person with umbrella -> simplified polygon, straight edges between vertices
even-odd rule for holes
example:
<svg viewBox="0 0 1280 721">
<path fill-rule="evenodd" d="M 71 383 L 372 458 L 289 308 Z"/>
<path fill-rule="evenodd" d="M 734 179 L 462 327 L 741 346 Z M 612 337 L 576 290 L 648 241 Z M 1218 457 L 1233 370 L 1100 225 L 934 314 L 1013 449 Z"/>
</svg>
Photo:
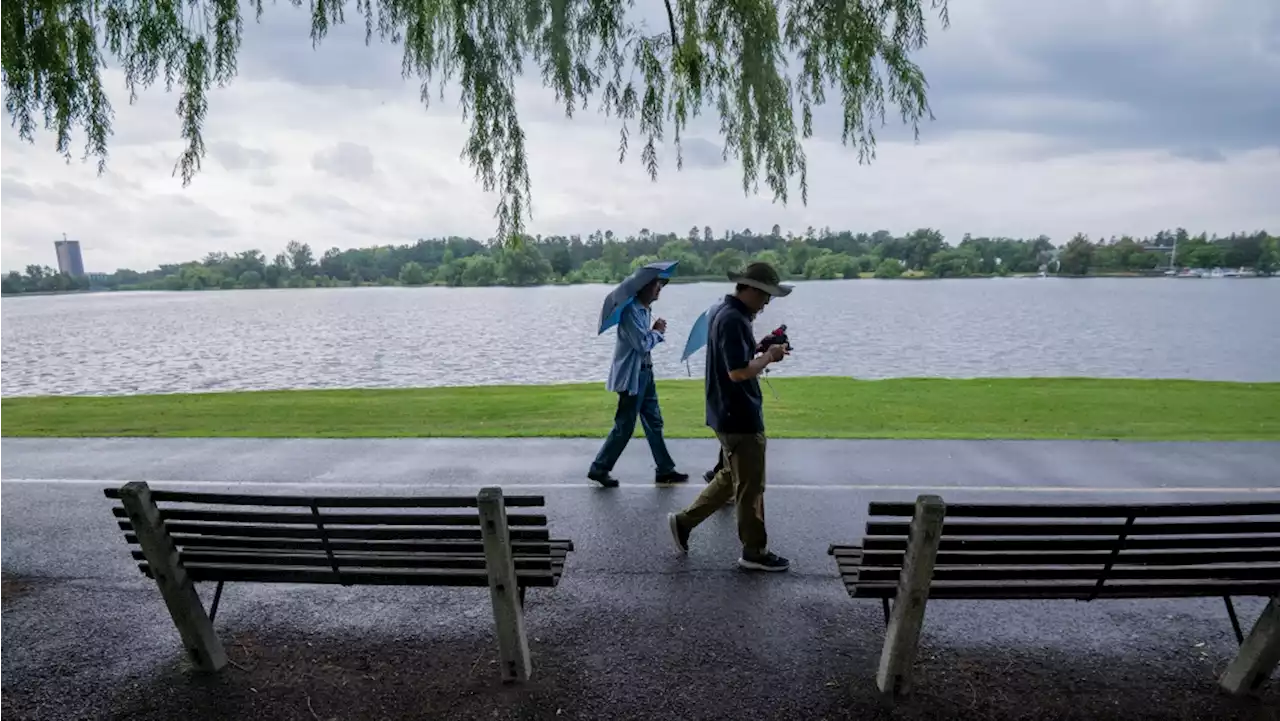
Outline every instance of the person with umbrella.
<svg viewBox="0 0 1280 721">
<path fill-rule="evenodd" d="M 606 388 L 619 395 L 613 427 L 588 470 L 588 478 L 604 487 L 615 487 L 620 484 L 611 471 L 631 438 L 639 418 L 656 465 L 655 483 L 662 486 L 686 482 L 689 475 L 678 472 L 662 436 L 663 422 L 654 379 L 651 351 L 664 340 L 666 320 L 651 318 L 651 308 L 677 266 L 675 260 L 648 264 L 638 269 L 607 296 L 601 313 L 600 334 L 616 324 L 618 333 Z"/>
<path fill-rule="evenodd" d="M 725 303 L 725 298 L 721 298 L 714 303 L 696 319 L 690 331 L 680 360 L 688 365 L 688 359 L 699 350 L 707 345 L 709 320 L 713 317 Z M 704 473 L 703 478 L 706 483 L 710 483 L 714 478 L 724 467 L 723 453 L 718 453 L 716 462 L 712 469 Z M 762 353 L 767 345 L 762 341 L 756 346 L 756 354 Z M 755 320 L 757 314 L 753 313 L 749 316 L 751 321 Z M 785 331 L 785 325 L 780 329 Z"/>
<path fill-rule="evenodd" d="M 738 531 L 743 550 L 737 564 L 744 569 L 776 572 L 789 570 L 789 561 L 769 550 L 764 515 L 764 498 L 766 470 L 766 440 L 759 377 L 771 363 L 781 361 L 788 352 L 785 344 L 770 345 L 764 353 L 756 354 L 757 343 L 752 332 L 752 320 L 775 297 L 788 296 L 793 288 L 781 284 L 779 275 L 768 263 L 752 263 L 740 273 L 730 273 L 728 278 L 736 284 L 734 295 L 728 295 L 709 320 L 706 360 L 706 419 L 720 443 L 724 466 L 691 505 L 678 513 L 668 514 L 668 524 L 678 550 L 687 554 L 691 531 L 731 500 L 735 500 Z"/>
</svg>

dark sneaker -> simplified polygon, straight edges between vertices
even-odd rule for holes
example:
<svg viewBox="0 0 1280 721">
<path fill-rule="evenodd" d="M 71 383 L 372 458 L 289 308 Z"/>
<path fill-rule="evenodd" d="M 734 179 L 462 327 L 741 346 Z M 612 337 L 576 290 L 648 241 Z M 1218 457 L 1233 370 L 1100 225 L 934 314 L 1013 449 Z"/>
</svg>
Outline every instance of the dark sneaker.
<svg viewBox="0 0 1280 721">
<path fill-rule="evenodd" d="M 669 527 L 674 541 L 678 549 L 681 554 L 687 554 L 688 550 L 688 542 L 690 530 L 681 526 L 677 513 L 670 513 L 668 516 Z"/>
<path fill-rule="evenodd" d="M 686 483 L 689 478 L 688 474 L 681 473 L 674 471 L 663 473 L 655 475 L 655 484 L 659 486 L 667 486 Z"/>
<path fill-rule="evenodd" d="M 789 570 L 790 564 L 789 560 L 767 551 L 762 553 L 745 553 L 738 561 L 739 567 L 747 570 L 771 572 L 784 572 Z"/>
<path fill-rule="evenodd" d="M 608 472 L 602 472 L 593 470 L 588 472 L 587 476 L 589 479 L 598 483 L 605 488 L 614 488 L 619 486 L 619 481 Z"/>
<path fill-rule="evenodd" d="M 718 471 L 715 468 L 704 473 L 703 477 L 705 482 L 709 484 L 713 481 Z"/>
</svg>

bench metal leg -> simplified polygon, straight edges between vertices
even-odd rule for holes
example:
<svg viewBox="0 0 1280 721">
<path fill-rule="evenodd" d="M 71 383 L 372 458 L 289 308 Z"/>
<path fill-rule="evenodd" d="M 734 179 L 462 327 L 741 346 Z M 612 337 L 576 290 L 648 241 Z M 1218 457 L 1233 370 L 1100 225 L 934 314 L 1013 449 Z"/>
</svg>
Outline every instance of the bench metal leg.
<svg viewBox="0 0 1280 721">
<path fill-rule="evenodd" d="M 1223 597 L 1225 603 L 1230 621 L 1232 625 L 1235 636 L 1239 645 L 1243 645 L 1244 637 L 1232 600 L 1230 596 Z"/>
<path fill-rule="evenodd" d="M 531 676 L 531 661 L 523 619 L 522 602 L 523 590 L 519 587 L 513 560 L 502 490 L 496 487 L 486 487 L 480 491 L 477 498 L 481 528 L 499 648 L 501 672 L 504 681 L 525 681 Z"/>
<path fill-rule="evenodd" d="M 210 625 L 214 622 L 219 607 L 220 599 L 222 594 L 224 582 L 218 580 L 209 613 Z"/>
<path fill-rule="evenodd" d="M 882 599 L 882 607 L 885 625 L 887 630 L 891 617 L 891 606 L 890 601 L 887 597 Z"/>
<path fill-rule="evenodd" d="M 120 499 L 133 528 L 149 568 L 181 637 L 188 656 L 199 670 L 210 672 L 219 670 L 227 664 L 227 656 L 214 631 L 211 619 L 206 613 L 192 581 L 181 564 L 177 550 L 166 530 L 158 508 L 151 496 L 149 488 L 144 482 L 130 482 L 121 489 Z"/>
<path fill-rule="evenodd" d="M 1224 672 L 1219 684 L 1229 693 L 1238 695 L 1247 693 L 1260 686 L 1280 662 L 1280 594 L 1269 601 L 1248 636 L 1243 642 L 1237 655 Z"/>
<path fill-rule="evenodd" d="M 939 496 L 923 495 L 918 497 L 909 531 L 909 539 L 890 616 L 876 680 L 877 685 L 882 694 L 893 696 L 909 693 L 911 668 L 916 654 L 945 514 L 945 504 Z"/>
</svg>

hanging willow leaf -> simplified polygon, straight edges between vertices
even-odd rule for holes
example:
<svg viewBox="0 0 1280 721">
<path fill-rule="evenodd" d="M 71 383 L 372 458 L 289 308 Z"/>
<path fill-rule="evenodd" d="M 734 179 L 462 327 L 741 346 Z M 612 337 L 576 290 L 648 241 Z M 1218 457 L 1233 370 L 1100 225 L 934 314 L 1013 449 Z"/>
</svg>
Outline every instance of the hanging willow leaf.
<svg viewBox="0 0 1280 721">
<path fill-rule="evenodd" d="M 496 211 L 499 238 L 518 239 L 532 204 L 524 133 L 516 107 L 515 83 L 529 61 L 570 117 L 599 94 L 601 111 L 620 120 L 619 160 L 627 156 L 632 121 L 645 142 L 640 157 L 648 175 L 658 178 L 660 145 L 670 130 L 679 168 L 681 131 L 706 108 L 719 115 L 725 157 L 740 160 L 744 192 L 757 192 L 761 175 L 776 201 L 787 202 L 789 182 L 795 177 L 807 203 L 807 171 L 801 139 L 811 136 L 813 111 L 833 89 L 841 97 L 843 141 L 856 147 L 861 163 L 874 159 L 875 129 L 886 122 L 886 105 L 897 105 L 901 119 L 918 134 L 920 120 L 931 117 L 923 74 L 910 57 L 927 43 L 926 12 L 934 12 L 947 26 L 947 0 L 664 0 L 666 27 L 650 28 L 627 16 L 634 0 L 354 0 L 354 13 L 365 25 L 366 38 L 403 45 L 403 76 L 420 81 L 423 104 L 429 103 L 433 88 L 456 84 L 470 135 L 462 150 L 484 188 L 499 195 Z M 197 173 L 206 149 L 202 135 L 209 88 L 234 79 L 244 22 L 239 0 L 10 0 L 3 3 L 3 79 L 6 110 L 22 138 L 31 141 L 40 125 L 54 134 L 56 151 L 70 159 L 73 131 L 85 135 L 83 159 L 95 158 L 100 172 L 105 168 L 114 113 L 100 80 L 108 56 L 122 68 L 131 100 L 162 77 L 167 91 L 177 90 L 181 136 L 186 144 L 173 170 L 188 185 Z M 318 46 L 331 28 L 346 22 L 350 0 L 310 0 L 311 43 Z M 263 0 L 249 0 L 256 19 L 264 13 Z M 788 71 L 789 62 L 799 64 L 794 78 Z"/>
</svg>

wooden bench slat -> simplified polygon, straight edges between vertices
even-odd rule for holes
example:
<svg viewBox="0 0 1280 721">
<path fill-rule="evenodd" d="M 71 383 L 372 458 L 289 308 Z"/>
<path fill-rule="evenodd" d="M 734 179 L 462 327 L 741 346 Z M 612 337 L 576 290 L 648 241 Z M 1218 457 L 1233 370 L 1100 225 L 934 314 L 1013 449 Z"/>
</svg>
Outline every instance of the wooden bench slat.
<svg viewBox="0 0 1280 721">
<path fill-rule="evenodd" d="M 1077 565 L 1100 567 L 1109 562 L 1119 565 L 1183 566 L 1243 563 L 1280 563 L 1280 547 L 1273 549 L 1243 549 L 1200 551 L 1143 551 L 1123 550 L 1118 555 L 1106 550 L 1071 552 L 1036 551 L 1030 552 L 993 552 L 941 551 L 936 558 L 935 567 L 959 565 Z M 836 559 L 860 559 L 863 566 L 900 567 L 904 557 L 902 552 L 860 551 L 856 554 L 845 552 L 835 552 Z"/>
<path fill-rule="evenodd" d="M 477 513 L 463 514 L 366 513 L 327 513 L 313 514 L 309 512 L 294 513 L 161 508 L 161 518 L 167 521 L 201 521 L 226 523 L 292 524 L 315 525 L 319 522 L 326 526 L 355 525 L 455 526 L 480 525 L 479 517 Z M 547 526 L 547 516 L 539 514 L 508 514 L 508 526 Z M 127 514 L 122 507 L 114 507 L 112 512 L 119 518 L 127 518 Z"/>
<path fill-rule="evenodd" d="M 488 586 L 488 573 L 484 570 L 460 569 L 411 569 L 343 570 L 337 575 L 332 570 L 301 566 L 278 566 L 211 564 L 202 563 L 184 566 L 189 576 L 196 582 L 230 581 L 276 583 L 304 583 L 360 585 L 417 585 L 475 587 Z M 520 586 L 537 587 L 550 587 L 557 584 L 559 576 L 548 570 L 516 570 Z M 148 563 L 138 563 L 139 570 L 150 577 Z"/>
<path fill-rule="evenodd" d="M 951 521 L 944 522 L 942 533 L 944 538 L 1002 536 L 1105 536 L 1118 537 L 1122 531 L 1131 536 L 1200 534 L 1216 534 L 1214 535 L 1280 533 L 1280 520 L 1259 521 L 1255 520 L 1183 522 L 1137 522 L 1129 526 L 1122 523 L 1030 523 Z M 867 523 L 866 532 L 868 536 L 905 535 L 909 526 L 907 522 L 872 522 Z"/>
<path fill-rule="evenodd" d="M 1276 582 L 1242 581 L 1215 581 L 1189 580 L 1178 583 L 1130 581 L 1105 585 L 1100 589 L 1095 589 L 1095 584 L 1074 582 L 1052 583 L 1041 582 L 994 584 L 988 583 L 976 584 L 956 581 L 935 583 L 930 585 L 930 598 L 1007 600 L 1054 599 L 1089 599 L 1097 592 L 1097 598 L 1158 598 L 1244 596 L 1270 596 L 1276 593 Z M 883 582 L 869 583 L 859 582 L 851 595 L 855 597 L 894 598 L 897 582 Z"/>
<path fill-rule="evenodd" d="M 946 517 L 1025 518 L 1084 518 L 1179 517 L 1244 516 L 1280 515 L 1280 501 L 1244 502 L 1148 504 L 1055 504 L 1051 505 L 1029 504 L 947 504 Z M 915 503 L 894 502 L 870 502 L 868 516 L 912 517 Z"/>
<path fill-rule="evenodd" d="M 1020 566 L 935 566 L 933 577 L 935 582 L 952 581 L 1089 580 L 1095 581 L 1105 575 L 1107 585 L 1114 579 L 1121 580 L 1239 580 L 1272 581 L 1280 589 L 1280 565 L 1236 565 L 1178 567 L 1114 566 L 1103 573 L 1103 567 L 1038 565 Z M 862 565 L 857 568 L 859 583 L 896 582 L 900 574 L 899 568 Z"/>
<path fill-rule="evenodd" d="M 1115 547 L 1116 538 L 1001 538 L 979 539 L 949 538 L 943 537 L 940 542 L 940 551 L 1062 551 L 1109 550 Z M 1160 549 L 1164 550 L 1229 548 L 1280 548 L 1280 535 L 1259 535 L 1255 536 L 1206 536 L 1175 538 L 1144 537 L 1126 538 L 1125 549 Z M 862 547 L 868 551 L 895 550 L 905 550 L 907 543 L 905 536 L 868 536 L 863 539 Z"/>
<path fill-rule="evenodd" d="M 237 557 L 274 559 L 291 556 L 328 558 L 328 554 L 323 550 L 295 551 L 225 548 L 214 547 L 180 551 L 183 557 L 206 558 L 211 554 L 227 554 Z M 411 558 L 468 559 L 483 555 L 478 553 L 460 553 L 456 552 L 438 553 L 362 551 L 358 552 L 336 552 L 334 557 L 359 559 L 370 558 Z M 540 559 L 550 562 L 566 559 L 569 550 L 562 547 L 554 547 L 528 552 L 516 551 L 512 557 L 530 559 Z M 135 556 L 141 551 L 134 551 Z"/>
<path fill-rule="evenodd" d="M 481 537 L 481 528 L 449 527 L 423 528 L 370 527 L 366 528 L 337 527 L 330 529 L 326 528 L 326 533 L 330 539 L 391 540 L 409 540 L 413 539 L 432 540 L 451 539 L 480 541 Z M 165 522 L 165 529 L 172 534 L 182 534 L 271 538 L 320 539 L 319 528 L 303 526 L 260 526 L 244 524 L 209 524 L 198 522 Z M 514 528 L 509 530 L 511 540 L 548 540 L 549 534 L 547 528 Z M 133 531 L 129 521 L 120 521 L 118 525 L 122 531 Z"/>
<path fill-rule="evenodd" d="M 310 507 L 313 503 L 322 508 L 473 508 L 477 506 L 476 496 L 311 496 L 236 494 L 170 491 L 151 489 L 151 496 L 154 501 L 225 505 Z M 504 495 L 504 506 L 509 507 L 536 507 L 545 505 L 544 497 L 539 495 Z M 120 499 L 120 488 L 106 488 L 103 495 L 110 499 Z"/>
<path fill-rule="evenodd" d="M 254 549 L 285 551 L 306 551 L 325 550 L 323 541 L 316 539 L 266 538 L 172 534 L 171 537 L 178 548 Z M 391 541 L 331 540 L 329 546 L 334 551 L 400 552 L 471 553 L 483 553 L 483 545 L 481 541 L 459 540 L 419 540 Z M 533 553 L 540 550 L 553 549 L 574 550 L 570 540 L 524 540 L 511 542 L 517 552 Z M 126 543 L 138 544 L 137 535 L 131 532 L 125 535 Z"/>
<path fill-rule="evenodd" d="M 222 544 L 179 547 L 181 553 L 231 553 L 248 555 L 273 556 L 284 554 L 323 554 L 331 551 L 338 555 L 361 556 L 453 557 L 483 557 L 483 551 L 476 549 L 469 543 L 461 547 L 448 547 L 459 545 L 446 543 L 424 549 L 416 547 L 404 548 L 382 548 L 386 543 L 366 544 L 334 541 L 327 549 L 320 542 L 311 547 L 286 549 L 245 547 L 232 544 Z M 573 549 L 565 546 L 547 542 L 529 542 L 531 545 L 514 545 L 513 555 L 520 557 L 562 557 Z M 338 548 L 348 543 L 357 547 L 351 548 Z"/>
<path fill-rule="evenodd" d="M 334 554 L 332 561 L 326 553 L 254 553 L 187 551 L 179 554 L 182 564 L 282 565 L 330 567 L 335 562 L 341 569 L 354 568 L 407 568 L 484 569 L 486 561 L 483 555 L 421 554 L 409 555 L 373 554 Z M 549 570 L 558 554 L 547 553 L 538 555 L 517 555 L 513 558 L 517 570 Z M 145 555 L 140 551 L 132 551 L 132 557 L 137 561 L 145 561 Z M 565 553 L 561 552 L 557 556 L 562 559 Z"/>
</svg>

